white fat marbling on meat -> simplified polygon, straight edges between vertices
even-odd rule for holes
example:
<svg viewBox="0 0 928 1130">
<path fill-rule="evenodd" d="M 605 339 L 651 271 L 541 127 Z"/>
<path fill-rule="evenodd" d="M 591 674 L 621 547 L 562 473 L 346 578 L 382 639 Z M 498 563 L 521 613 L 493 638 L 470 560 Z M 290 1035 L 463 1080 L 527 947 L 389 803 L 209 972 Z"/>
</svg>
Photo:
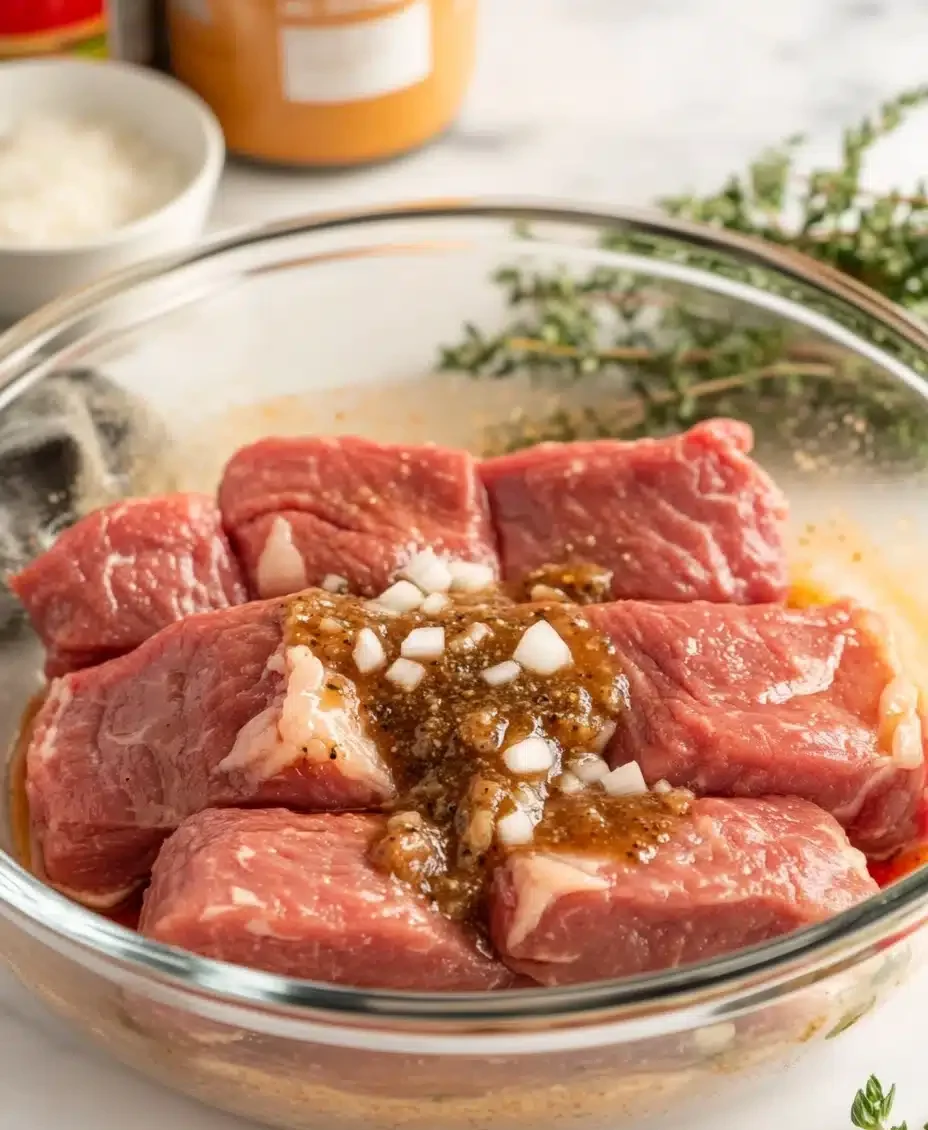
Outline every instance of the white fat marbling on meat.
<svg viewBox="0 0 928 1130">
<path fill-rule="evenodd" d="M 871 613 L 861 615 L 861 630 L 867 630 L 881 645 L 884 660 L 894 673 L 894 677 L 885 686 L 878 705 L 878 729 L 880 745 L 893 769 L 913 770 L 921 768 L 924 761 L 924 736 L 921 715 L 921 693 L 918 687 L 904 671 L 895 635 L 891 628 Z"/>
<path fill-rule="evenodd" d="M 799 656 L 794 656 L 793 661 L 797 669 L 795 678 L 773 685 L 759 695 L 758 701 L 764 704 L 777 705 L 788 702 L 794 698 L 824 693 L 831 687 L 843 656 L 846 640 L 845 636 L 839 634 L 834 638 L 830 653 L 822 659 Z"/>
<path fill-rule="evenodd" d="M 202 923 L 207 923 L 215 920 L 237 909 L 229 904 L 221 903 L 214 903 L 209 906 L 204 908 L 199 915 L 199 921 Z"/>
<path fill-rule="evenodd" d="M 118 616 L 121 610 L 119 600 L 113 590 L 113 581 L 114 573 L 120 569 L 132 568 L 135 564 L 135 558 L 110 551 L 104 560 L 100 574 L 101 587 L 111 613 Z"/>
<path fill-rule="evenodd" d="M 260 908 L 264 908 L 267 904 L 251 891 L 245 888 L 238 886 L 232 886 L 230 889 L 230 898 L 233 904 L 237 906 L 250 906 Z"/>
<path fill-rule="evenodd" d="M 203 909 L 198 916 L 201 923 L 211 922 L 229 915 L 235 915 L 245 906 L 252 907 L 256 909 L 267 909 L 267 904 L 256 897 L 253 893 L 238 887 L 231 887 L 229 894 L 229 901 L 220 903 L 213 903 Z"/>
<path fill-rule="evenodd" d="M 44 761 L 57 756 L 58 722 L 72 700 L 72 693 L 66 679 L 62 678 L 52 681 L 43 709 L 46 716 L 54 708 L 54 713 L 49 721 L 45 721 L 41 742 L 32 744 L 29 750 L 29 758 Z"/>
<path fill-rule="evenodd" d="M 831 810 L 831 814 L 841 827 L 849 827 L 856 821 L 870 797 L 874 795 L 878 796 L 885 790 L 892 787 L 897 780 L 900 768 L 890 756 L 885 756 L 874 771 L 870 773 L 862 787 L 844 805 L 835 805 Z M 845 840 L 845 851 L 848 850 Z"/>
<path fill-rule="evenodd" d="M 345 777 L 363 781 L 386 798 L 394 793 L 391 775 L 374 742 L 365 732 L 353 683 L 328 671 L 308 647 L 299 645 L 285 649 L 283 658 L 287 677 L 273 702 L 240 729 L 230 752 L 217 766 L 220 772 L 242 771 L 259 780 L 267 780 L 304 761 L 331 766 Z"/>
<path fill-rule="evenodd" d="M 302 556 L 292 541 L 292 528 L 286 519 L 279 515 L 274 518 L 257 565 L 256 580 L 258 594 L 262 599 L 292 594 L 307 587 L 308 580 Z"/>
<path fill-rule="evenodd" d="M 218 537 L 214 535 L 210 539 L 210 571 L 203 581 L 197 576 L 192 556 L 185 553 L 178 554 L 174 561 L 182 583 L 176 590 L 174 597 L 175 616 L 179 619 L 215 607 L 215 595 L 224 592 L 221 574 L 222 547 Z M 187 507 L 188 515 L 192 527 L 197 528 L 205 516 L 211 518 L 203 501 L 197 498 L 189 498 Z"/>
<path fill-rule="evenodd" d="M 224 546 L 217 535 L 209 538 L 209 573 L 201 579 L 197 574 L 191 554 L 180 551 L 172 554 L 171 562 L 180 582 L 169 594 L 173 614 L 176 620 L 217 607 L 217 598 L 224 594 L 223 571 L 226 559 Z M 104 559 L 100 573 L 101 589 L 112 613 L 118 617 L 122 603 L 113 588 L 114 579 L 123 574 L 123 581 L 132 577 L 138 559 L 133 555 L 123 555 L 111 549 Z M 212 519 L 211 507 L 200 498 L 192 497 L 187 500 L 186 511 L 192 528 L 199 530 L 204 522 Z M 113 507 L 102 516 L 101 540 L 111 543 L 110 527 L 124 518 L 132 507 L 124 505 Z M 222 599 L 222 607 L 228 606 L 228 601 Z"/>
<path fill-rule="evenodd" d="M 109 610 L 114 614 L 118 614 L 120 610 L 118 601 L 112 587 L 113 575 L 117 568 L 134 565 L 134 560 L 130 557 L 119 554 L 111 550 L 106 556 L 100 572 L 100 581 L 102 590 L 109 606 Z M 102 512 L 101 541 L 111 544 L 110 535 L 110 524 L 119 520 L 127 513 L 127 508 L 124 504 L 114 506 Z"/>
<path fill-rule="evenodd" d="M 902 768 L 915 769 L 921 765 L 924 757 L 922 725 L 919 713 L 919 693 L 917 687 L 906 677 L 899 675 L 884 688 L 879 705 L 879 726 L 881 743 L 894 762 Z"/>
<path fill-rule="evenodd" d="M 507 950 L 511 953 L 538 927 L 546 910 L 561 898 L 575 893 L 596 892 L 608 889 L 609 881 L 595 873 L 598 866 L 597 861 L 540 853 L 513 856 L 508 865 L 515 896 L 515 910 L 506 939 Z"/>
<path fill-rule="evenodd" d="M 130 885 L 115 891 L 99 892 L 93 892 L 83 891 L 51 882 L 38 867 L 37 871 L 44 882 L 69 899 L 93 910 L 106 911 L 118 906 L 137 890 L 142 884 L 144 880 L 139 880 Z"/>
</svg>

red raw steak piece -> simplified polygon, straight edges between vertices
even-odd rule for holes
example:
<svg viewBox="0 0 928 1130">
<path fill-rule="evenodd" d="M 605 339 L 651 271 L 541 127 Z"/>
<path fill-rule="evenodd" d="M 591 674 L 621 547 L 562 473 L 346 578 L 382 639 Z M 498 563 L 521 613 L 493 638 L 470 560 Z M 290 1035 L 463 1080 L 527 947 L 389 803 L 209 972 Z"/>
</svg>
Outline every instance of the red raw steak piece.
<svg viewBox="0 0 928 1130">
<path fill-rule="evenodd" d="M 856 846 L 871 854 L 885 854 L 913 838 L 925 782 L 925 723 L 918 692 L 901 670 L 884 623 L 876 614 L 845 604 L 792 610 L 778 605 L 743 607 L 695 603 L 679 605 L 620 602 L 588 609 L 593 623 L 613 640 L 627 684 L 630 708 L 624 712 L 607 756 L 615 764 L 636 759 L 649 783 L 662 779 L 702 794 L 739 796 L 796 795 L 814 801 L 839 820 Z"/>
<path fill-rule="evenodd" d="M 354 437 L 269 438 L 242 449 L 227 464 L 219 493 L 224 522 L 241 559 L 253 593 L 261 597 L 285 595 L 322 582 L 328 574 L 346 578 L 351 591 L 368 596 L 379 594 L 414 553 L 427 547 L 452 558 L 498 566 L 485 493 L 473 458 L 466 452 L 429 445 L 415 446 L 385 445 Z"/>
<path fill-rule="evenodd" d="M 700 799 L 648 861 L 534 850 L 514 852 L 494 875 L 490 904 L 492 939 L 510 967 L 549 986 L 629 976 L 706 960 L 822 920 L 858 903 L 879 889 L 867 873 L 865 857 L 851 845 L 835 820 L 816 806 L 800 799 Z"/>
<path fill-rule="evenodd" d="M 582 560 L 612 570 L 612 597 L 686 602 L 700 599 L 718 602 L 754 603 L 783 599 L 788 583 L 782 534 L 787 510 L 785 498 L 769 477 L 748 456 L 754 440 L 748 425 L 732 420 L 712 420 L 672 437 L 628 442 L 609 440 L 542 445 L 482 462 L 481 475 L 488 492 L 504 577 L 515 581 L 541 566 Z"/>
<path fill-rule="evenodd" d="M 27 757 L 27 787 L 38 859 L 47 880 L 91 905 L 113 905 L 146 877 L 161 843 L 185 818 L 208 807 L 242 805 L 286 805 L 307 810 L 376 807 L 393 792 L 392 780 L 362 722 L 353 685 L 340 679 L 336 695 L 326 688 L 333 680 L 306 648 L 283 649 L 283 601 L 268 601 L 186 619 L 169 627 L 125 657 L 56 680 L 37 718 Z"/>
<path fill-rule="evenodd" d="M 231 607 L 243 602 L 247 597 L 238 567 L 221 527 L 220 513 L 212 498 L 197 494 L 172 495 L 120 501 L 88 515 L 60 535 L 53 546 L 7 582 L 23 603 L 47 651 L 46 672 L 52 676 L 100 662 L 133 649 L 165 626 L 192 614 Z"/>
<path fill-rule="evenodd" d="M 384 818 L 365 815 L 305 815 L 282 810 L 258 811 L 209 810 L 187 820 L 167 841 L 157 858 L 139 926 L 143 935 L 209 957 L 293 977 L 366 988 L 409 989 L 423 991 L 476 991 L 509 986 L 515 979 L 503 964 L 480 948 L 474 935 L 445 917 L 421 895 L 371 865 L 367 847 L 383 831 Z"/>
</svg>

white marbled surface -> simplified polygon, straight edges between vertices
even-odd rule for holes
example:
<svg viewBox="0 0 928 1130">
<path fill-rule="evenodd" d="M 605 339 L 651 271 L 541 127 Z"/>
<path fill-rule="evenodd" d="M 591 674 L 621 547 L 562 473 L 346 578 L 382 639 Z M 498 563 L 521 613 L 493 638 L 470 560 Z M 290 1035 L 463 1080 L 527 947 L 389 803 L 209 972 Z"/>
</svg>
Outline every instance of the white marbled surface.
<svg viewBox="0 0 928 1130">
<path fill-rule="evenodd" d="M 835 149 L 841 127 L 903 87 L 928 80 L 928 5 L 918 0 L 703 0 L 485 0 L 479 70 L 465 111 L 456 127 L 440 142 L 409 158 L 371 170 L 319 176 L 232 166 L 223 183 L 213 221 L 219 227 L 304 211 L 435 195 L 526 194 L 579 199 L 600 204 L 644 204 L 660 193 L 713 186 L 764 146 L 798 130 L 811 136 L 810 154 L 823 157 Z M 0 973 L 0 1130 L 160 1130 L 171 1124 L 194 1130 L 231 1130 L 244 1124 L 176 1097 L 112 1064 L 38 1010 L 12 980 Z M 901 1113 L 920 1126 L 928 1117 L 928 1096 L 918 1035 L 928 1000 L 928 977 L 804 1065 L 759 1091 L 748 1108 L 731 1109 L 723 1123 L 760 1130 L 779 1130 L 785 1116 L 793 1130 L 844 1130 L 850 1095 L 871 1070 L 899 1084 Z M 928 119 L 925 113 L 877 153 L 868 174 L 875 185 L 907 184 L 928 171 Z M 694 1117 L 691 1130 L 710 1130 Z"/>
</svg>

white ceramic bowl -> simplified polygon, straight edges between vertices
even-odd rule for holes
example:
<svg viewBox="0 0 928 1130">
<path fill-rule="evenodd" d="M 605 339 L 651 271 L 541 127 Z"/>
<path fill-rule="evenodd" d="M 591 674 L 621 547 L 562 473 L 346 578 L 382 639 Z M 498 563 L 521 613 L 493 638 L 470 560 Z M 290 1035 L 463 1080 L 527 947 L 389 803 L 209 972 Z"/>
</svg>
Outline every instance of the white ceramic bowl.
<svg viewBox="0 0 928 1130">
<path fill-rule="evenodd" d="M 65 59 L 5 62 L 0 68 L 0 137 L 25 114 L 67 112 L 76 116 L 105 117 L 178 158 L 186 174 L 178 191 L 163 207 L 102 237 L 73 244 L 25 247 L 0 244 L 0 322 L 20 318 L 65 291 L 80 287 L 107 273 L 153 255 L 182 248 L 201 234 L 213 200 L 224 161 L 224 140 L 218 121 L 201 99 L 174 80 L 145 68 L 114 62 L 103 63 Z"/>
</svg>

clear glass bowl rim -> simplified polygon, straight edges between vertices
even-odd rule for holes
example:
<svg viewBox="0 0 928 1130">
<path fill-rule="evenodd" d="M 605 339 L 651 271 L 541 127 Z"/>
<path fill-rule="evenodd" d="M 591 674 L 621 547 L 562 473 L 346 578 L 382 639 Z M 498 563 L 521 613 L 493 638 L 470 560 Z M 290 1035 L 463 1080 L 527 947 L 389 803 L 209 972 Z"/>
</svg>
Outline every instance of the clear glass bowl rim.
<svg viewBox="0 0 928 1130">
<path fill-rule="evenodd" d="M 122 968 L 129 977 L 160 982 L 170 994 L 192 993 L 234 1008 L 285 1008 L 297 1021 L 301 1015 L 334 1022 L 366 1018 L 376 1024 L 427 1024 L 438 1032 L 474 1025 L 486 1030 L 542 1021 L 554 1026 L 638 1017 L 645 1013 L 698 1010 L 723 1000 L 752 997 L 759 1003 L 794 983 L 797 987 L 849 967 L 911 931 L 928 913 L 928 867 L 922 868 L 849 911 L 771 942 L 704 963 L 660 973 L 578 987 L 479 993 L 416 993 L 344 988 L 254 971 L 203 958 L 150 941 L 70 901 L 42 883 L 4 852 L 0 852 L 0 913 L 33 934 L 99 968 L 101 958 Z M 928 329 L 909 313 L 846 275 L 793 251 L 719 229 L 683 222 L 643 210 L 611 210 L 531 199 L 442 199 L 304 216 L 244 227 L 201 241 L 189 250 L 145 261 L 52 302 L 0 335 L 0 407 L 66 330 L 134 289 L 186 268 L 252 246 L 328 231 L 349 231 L 394 222 L 487 220 L 555 224 L 595 231 L 618 229 L 722 254 L 744 266 L 764 268 L 821 294 L 901 339 L 928 362 Z M 739 282 L 740 297 L 763 306 L 764 291 Z M 928 400 L 928 385 L 910 369 L 907 381 Z M 898 362 L 886 357 L 887 367 L 898 370 Z"/>
</svg>

